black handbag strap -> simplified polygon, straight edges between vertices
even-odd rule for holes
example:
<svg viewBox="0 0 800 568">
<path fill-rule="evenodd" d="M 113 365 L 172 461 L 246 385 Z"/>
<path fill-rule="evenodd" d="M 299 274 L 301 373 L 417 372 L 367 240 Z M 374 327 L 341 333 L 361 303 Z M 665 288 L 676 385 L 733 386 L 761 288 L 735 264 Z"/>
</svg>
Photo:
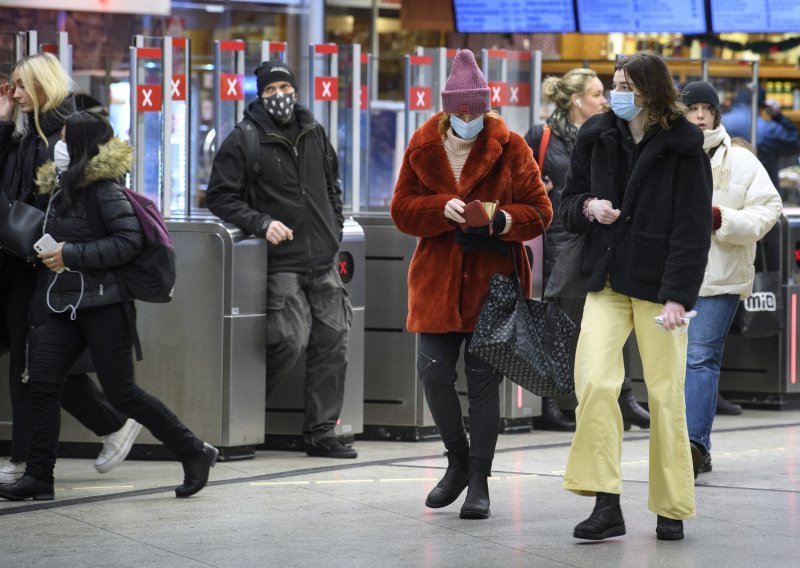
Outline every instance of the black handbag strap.
<svg viewBox="0 0 800 568">
<path fill-rule="evenodd" d="M 761 272 L 766 273 L 768 272 L 767 268 L 766 251 L 766 247 L 763 238 L 757 242 L 758 250 L 761 262 Z M 758 272 L 758 268 L 756 271 Z"/>
<path fill-rule="evenodd" d="M 546 233 L 546 230 L 541 213 L 535 205 L 531 204 L 535 211 L 542 227 L 543 249 L 543 261 L 549 260 L 549 252 Z M 517 253 L 516 249 L 513 245 L 513 243 L 508 243 L 511 249 L 514 268 L 514 274 L 517 285 L 518 294 L 520 297 L 524 297 L 521 285 L 521 281 L 517 267 L 518 261 Z M 539 300 L 544 300 L 544 293 L 547 283 L 547 278 L 543 274 L 542 292 Z"/>
</svg>

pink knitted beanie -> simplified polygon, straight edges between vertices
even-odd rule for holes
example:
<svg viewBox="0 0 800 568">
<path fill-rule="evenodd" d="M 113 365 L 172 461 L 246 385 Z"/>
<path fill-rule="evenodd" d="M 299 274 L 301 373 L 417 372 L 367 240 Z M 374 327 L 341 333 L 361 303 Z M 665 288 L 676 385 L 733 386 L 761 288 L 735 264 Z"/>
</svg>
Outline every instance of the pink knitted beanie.
<svg viewBox="0 0 800 568">
<path fill-rule="evenodd" d="M 452 69 L 441 94 L 443 111 L 452 114 L 482 114 L 490 110 L 490 90 L 486 80 L 478 66 L 473 53 L 467 49 L 462 49 L 454 59 Z"/>
</svg>

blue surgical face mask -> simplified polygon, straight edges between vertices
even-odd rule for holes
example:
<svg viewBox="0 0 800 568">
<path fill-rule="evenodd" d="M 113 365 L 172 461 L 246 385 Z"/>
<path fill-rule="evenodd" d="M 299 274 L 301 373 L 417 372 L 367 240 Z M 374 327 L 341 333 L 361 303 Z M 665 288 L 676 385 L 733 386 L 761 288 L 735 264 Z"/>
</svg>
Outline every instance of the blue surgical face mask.
<svg viewBox="0 0 800 568">
<path fill-rule="evenodd" d="M 483 115 L 467 123 L 455 115 L 451 114 L 450 119 L 451 125 L 456 134 L 461 138 L 467 140 L 475 138 L 482 130 L 484 126 Z"/>
<path fill-rule="evenodd" d="M 620 118 L 629 122 L 635 118 L 643 109 L 635 104 L 634 100 L 635 96 L 635 92 L 627 92 L 613 91 L 610 92 L 610 103 L 612 111 Z"/>
</svg>

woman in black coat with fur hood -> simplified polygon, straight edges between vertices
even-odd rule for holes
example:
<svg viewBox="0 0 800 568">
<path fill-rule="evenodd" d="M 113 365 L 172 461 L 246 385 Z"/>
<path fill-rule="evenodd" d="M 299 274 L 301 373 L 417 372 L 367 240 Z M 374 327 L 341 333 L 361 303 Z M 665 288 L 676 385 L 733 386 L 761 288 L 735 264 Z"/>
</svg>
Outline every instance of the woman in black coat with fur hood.
<svg viewBox="0 0 800 568">
<path fill-rule="evenodd" d="M 98 115 L 83 112 L 71 116 L 64 125 L 63 140 L 56 145 L 66 144 L 66 152 L 58 148 L 55 155 L 68 156 L 68 160 L 42 166 L 37 177 L 43 194 L 49 197 L 44 229 L 59 243 L 56 248 L 40 253 L 39 257 L 50 272 L 46 273 L 47 285 L 37 287 L 44 297 L 32 301 L 46 303 L 50 313 L 36 331 L 36 340 L 32 345 L 30 376 L 32 430 L 28 462 L 24 476 L 15 483 L 0 486 L 0 497 L 12 500 L 48 500 L 54 498 L 53 486 L 60 418 L 60 399 L 66 373 L 87 346 L 94 361 L 99 381 L 114 407 L 148 428 L 154 436 L 167 446 L 182 463 L 185 475 L 184 483 L 175 489 L 176 497 L 187 497 L 201 490 L 207 483 L 209 471 L 218 457 L 218 450 L 200 440 L 160 401 L 135 385 L 132 353 L 131 306 L 125 304 L 127 296 L 121 293 L 115 270 L 134 259 L 143 249 L 142 227 L 119 183 L 130 168 L 132 152 L 129 146 L 115 138 L 108 122 Z M 104 229 L 92 225 L 90 210 L 98 211 Z"/>
</svg>

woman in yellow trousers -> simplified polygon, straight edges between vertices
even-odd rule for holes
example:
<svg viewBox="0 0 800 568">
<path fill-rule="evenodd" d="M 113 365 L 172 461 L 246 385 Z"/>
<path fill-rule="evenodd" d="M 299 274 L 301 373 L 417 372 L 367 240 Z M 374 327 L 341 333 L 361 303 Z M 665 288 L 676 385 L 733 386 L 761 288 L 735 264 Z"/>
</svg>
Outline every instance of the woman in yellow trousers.
<svg viewBox="0 0 800 568">
<path fill-rule="evenodd" d="M 651 418 L 649 508 L 657 514 L 656 535 L 661 540 L 683 539 L 683 520 L 695 516 L 693 472 L 685 414 L 684 385 L 687 350 L 686 317 L 698 297 L 710 245 L 712 177 L 702 138 L 686 119 L 666 65 L 658 56 L 641 52 L 617 63 L 610 99 L 610 110 L 590 118 L 578 132 L 562 197 L 561 221 L 568 232 L 587 234 L 582 267 L 589 289 L 576 353 L 575 376 L 577 398 L 576 429 L 565 473 L 564 488 L 582 495 L 597 496 L 592 515 L 575 527 L 574 537 L 595 540 L 626 534 L 619 498 L 622 491 L 621 460 L 623 421 L 617 400 L 624 377 L 622 348 L 632 329 L 636 334 L 648 393 Z M 660 315 L 664 325 L 653 322 Z"/>
</svg>

